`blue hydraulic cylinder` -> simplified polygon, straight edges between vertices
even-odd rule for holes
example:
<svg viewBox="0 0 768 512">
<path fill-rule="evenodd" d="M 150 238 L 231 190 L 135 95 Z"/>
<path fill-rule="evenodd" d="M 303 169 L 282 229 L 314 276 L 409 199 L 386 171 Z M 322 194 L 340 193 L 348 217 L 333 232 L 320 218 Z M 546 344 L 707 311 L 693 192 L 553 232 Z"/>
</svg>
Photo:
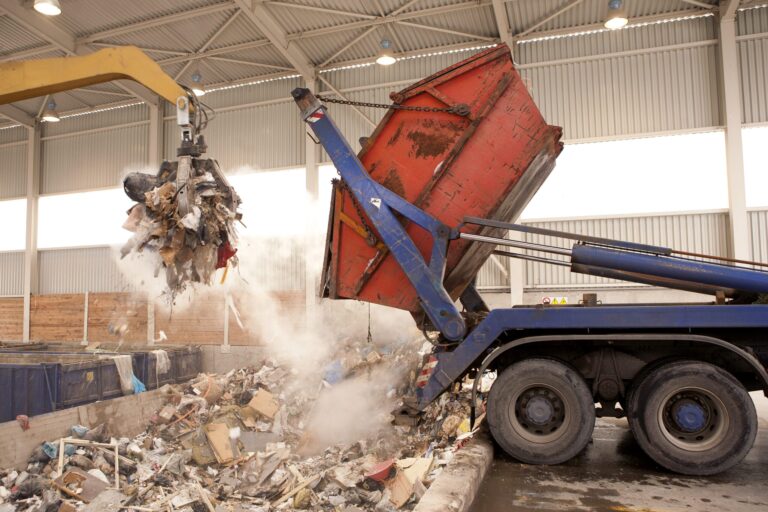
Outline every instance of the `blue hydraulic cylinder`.
<svg viewBox="0 0 768 512">
<path fill-rule="evenodd" d="M 714 294 L 720 290 L 729 298 L 742 293 L 768 293 L 768 272 L 666 256 L 626 251 L 581 244 L 577 244 L 572 247 L 571 260 L 571 270 L 574 272 L 672 288 L 707 294 Z"/>
</svg>

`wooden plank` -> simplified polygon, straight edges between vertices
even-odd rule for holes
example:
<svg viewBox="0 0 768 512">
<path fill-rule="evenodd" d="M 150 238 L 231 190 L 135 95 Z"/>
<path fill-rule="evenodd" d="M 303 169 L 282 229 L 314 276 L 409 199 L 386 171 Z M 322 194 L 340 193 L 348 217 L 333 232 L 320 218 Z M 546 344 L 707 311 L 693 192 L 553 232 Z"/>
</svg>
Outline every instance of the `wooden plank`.
<svg viewBox="0 0 768 512">
<path fill-rule="evenodd" d="M 23 298 L 10 297 L 8 298 L 0 298 L 0 341 L 21 341 L 23 329 Z"/>
<path fill-rule="evenodd" d="M 165 343 L 189 345 L 187 344 L 222 344 L 224 337 L 224 296 L 217 290 L 202 290 L 197 293 L 179 300 L 173 307 L 160 303 L 155 303 L 155 322 L 156 340 L 159 335 L 159 331 L 164 331 L 168 339 Z"/>
<path fill-rule="evenodd" d="M 122 336 L 123 341 L 135 344 L 147 344 L 147 312 L 148 302 L 146 296 L 140 294 L 122 293 L 89 293 L 88 316 L 88 340 L 92 342 L 106 342 L 119 341 L 121 337 L 110 330 L 110 326 L 117 328 L 124 325 L 128 329 Z"/>
<path fill-rule="evenodd" d="M 31 297 L 30 339 L 37 341 L 62 341 L 81 342 L 83 338 L 84 312 L 84 294 L 58 294 L 54 295 L 37 295 Z"/>
</svg>

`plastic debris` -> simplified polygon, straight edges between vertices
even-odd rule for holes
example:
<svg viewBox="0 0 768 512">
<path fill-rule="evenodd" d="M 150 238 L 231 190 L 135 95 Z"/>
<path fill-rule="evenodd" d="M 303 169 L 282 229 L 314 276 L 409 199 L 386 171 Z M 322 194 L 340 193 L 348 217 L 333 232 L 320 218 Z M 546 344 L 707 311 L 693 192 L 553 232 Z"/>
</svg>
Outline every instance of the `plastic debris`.
<svg viewBox="0 0 768 512">
<path fill-rule="evenodd" d="M 469 429 L 469 387 L 445 394 L 427 408 L 420 423 L 412 425 L 392 425 L 391 418 L 356 440 L 320 442 L 312 418 L 321 415 L 333 416 L 343 404 L 323 399 L 349 384 L 365 383 L 382 386 L 380 392 L 402 397 L 414 391 L 420 358 L 412 346 L 406 344 L 393 350 L 374 349 L 365 341 L 349 343 L 328 358 L 341 364 L 339 379 L 331 386 L 322 370 L 310 381 L 268 359 L 258 366 L 231 371 L 225 375 L 201 374 L 187 384 L 162 387 L 166 400 L 144 432 L 131 439 L 112 439 L 103 424 L 93 428 L 77 424 L 71 428 L 72 437 L 43 444 L 32 454 L 26 471 L 0 470 L 0 504 L 11 503 L 16 511 L 60 510 L 65 512 L 105 510 L 173 510 L 189 512 L 304 510 L 353 511 L 387 511 L 412 509 L 456 451 L 477 431 Z M 379 382 L 377 370 L 389 374 L 395 369 L 406 378 L 401 383 Z M 65 448 L 60 472 L 58 448 L 63 441 Z"/>
<path fill-rule="evenodd" d="M 166 284 L 171 301 L 191 283 L 211 284 L 213 275 L 217 268 L 237 265 L 236 251 L 237 237 L 234 223 L 242 218 L 238 211 L 241 200 L 221 172 L 215 160 L 194 158 L 188 177 L 177 177 L 178 162 L 164 162 L 155 176 L 143 173 L 132 173 L 125 177 L 123 184 L 126 194 L 137 203 L 128 212 L 128 217 L 123 227 L 135 234 L 120 251 L 123 257 L 131 253 L 140 253 L 146 250 L 156 252 L 160 257 L 160 264 L 165 271 Z"/>
</svg>

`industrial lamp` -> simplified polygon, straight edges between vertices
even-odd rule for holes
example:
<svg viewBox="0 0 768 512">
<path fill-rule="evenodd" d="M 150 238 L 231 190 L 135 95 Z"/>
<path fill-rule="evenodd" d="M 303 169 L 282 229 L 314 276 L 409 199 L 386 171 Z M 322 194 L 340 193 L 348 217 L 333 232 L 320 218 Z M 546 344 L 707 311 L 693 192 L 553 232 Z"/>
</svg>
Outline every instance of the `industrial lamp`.
<svg viewBox="0 0 768 512">
<path fill-rule="evenodd" d="M 192 87 L 192 92 L 198 97 L 203 97 L 206 93 L 204 85 L 202 83 L 202 76 L 197 69 L 191 76 L 193 84 Z"/>
<path fill-rule="evenodd" d="M 59 0 L 35 0 L 33 6 L 36 11 L 44 15 L 51 16 L 55 16 L 61 14 L 61 8 Z"/>
<path fill-rule="evenodd" d="M 622 28 L 627 25 L 628 21 L 627 13 L 622 0 L 610 0 L 608 3 L 608 16 L 604 24 L 605 27 L 611 30 L 616 30 Z"/>
<path fill-rule="evenodd" d="M 46 107 L 41 116 L 43 121 L 52 123 L 61 121 L 56 109 L 56 103 L 52 98 L 48 103 Z"/>
<path fill-rule="evenodd" d="M 381 48 L 376 59 L 376 63 L 383 66 L 388 66 L 394 64 L 396 61 L 393 52 L 391 48 L 393 44 L 388 39 L 384 39 L 380 41 Z"/>
</svg>

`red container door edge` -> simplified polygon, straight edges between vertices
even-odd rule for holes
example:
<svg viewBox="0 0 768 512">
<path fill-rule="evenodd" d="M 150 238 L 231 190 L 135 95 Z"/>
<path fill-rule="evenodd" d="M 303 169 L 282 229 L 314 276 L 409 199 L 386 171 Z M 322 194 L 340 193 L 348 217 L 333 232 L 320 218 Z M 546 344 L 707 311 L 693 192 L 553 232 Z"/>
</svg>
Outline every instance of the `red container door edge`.
<svg viewBox="0 0 768 512">
<path fill-rule="evenodd" d="M 507 46 L 500 45 L 447 68 L 390 97 L 403 105 L 442 107 L 462 103 L 470 106 L 470 116 L 462 117 L 450 113 L 389 110 L 359 154 L 361 161 L 374 180 L 423 209 L 449 226 L 456 227 L 466 215 L 509 221 L 517 217 L 554 167 L 555 160 L 562 149 L 560 128 L 547 125 L 514 67 Z M 378 239 L 378 234 L 342 186 L 337 186 L 333 197 L 323 278 L 325 297 L 349 298 L 385 305 L 418 313 L 420 309 L 418 296 L 394 258 Z M 494 249 L 491 245 L 458 240 L 449 244 L 445 285 L 450 296 L 456 301 Z M 433 239 L 417 225 L 408 223 L 406 230 L 428 262 Z M 495 229 L 467 229 L 466 233 L 497 234 Z"/>
</svg>

